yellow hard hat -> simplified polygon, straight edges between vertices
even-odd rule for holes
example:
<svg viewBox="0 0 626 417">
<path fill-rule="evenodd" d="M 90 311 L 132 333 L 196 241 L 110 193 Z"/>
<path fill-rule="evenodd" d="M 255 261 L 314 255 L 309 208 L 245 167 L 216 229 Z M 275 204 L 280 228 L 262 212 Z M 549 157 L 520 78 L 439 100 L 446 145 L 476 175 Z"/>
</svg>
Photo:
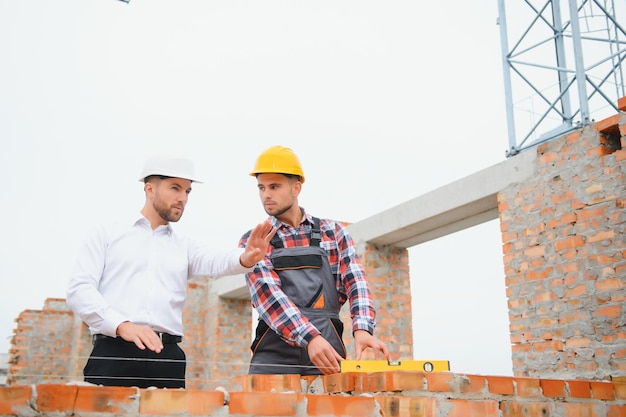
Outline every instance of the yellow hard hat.
<svg viewBox="0 0 626 417">
<path fill-rule="evenodd" d="M 249 174 L 252 176 L 262 173 L 276 173 L 296 175 L 300 177 L 300 182 L 304 183 L 305 178 L 304 177 L 300 161 L 293 151 L 289 148 L 278 146 L 272 146 L 261 153 L 257 159 L 253 171 Z"/>
</svg>

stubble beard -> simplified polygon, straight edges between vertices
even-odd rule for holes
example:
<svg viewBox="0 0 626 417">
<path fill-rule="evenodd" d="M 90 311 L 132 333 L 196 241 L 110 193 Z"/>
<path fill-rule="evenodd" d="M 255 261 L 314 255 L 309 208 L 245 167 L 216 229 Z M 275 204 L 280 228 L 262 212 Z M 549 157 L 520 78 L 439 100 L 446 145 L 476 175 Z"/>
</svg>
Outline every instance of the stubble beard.
<svg viewBox="0 0 626 417">
<path fill-rule="evenodd" d="M 181 218 L 184 211 L 184 208 L 181 210 L 179 215 L 175 215 L 172 208 L 162 205 L 155 201 L 153 204 L 154 209 L 163 220 L 167 222 L 177 222 Z"/>
<path fill-rule="evenodd" d="M 289 205 L 278 209 L 274 211 L 266 209 L 265 210 L 268 215 L 273 216 L 277 218 L 289 210 L 293 207 L 293 203 Z"/>
</svg>

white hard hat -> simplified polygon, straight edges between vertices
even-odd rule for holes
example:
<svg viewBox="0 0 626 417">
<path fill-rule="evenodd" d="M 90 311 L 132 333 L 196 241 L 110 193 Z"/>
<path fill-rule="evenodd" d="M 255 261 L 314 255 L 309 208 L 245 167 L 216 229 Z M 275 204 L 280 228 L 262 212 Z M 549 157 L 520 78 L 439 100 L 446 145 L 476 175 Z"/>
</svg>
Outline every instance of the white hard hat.
<svg viewBox="0 0 626 417">
<path fill-rule="evenodd" d="M 185 158 L 162 155 L 155 155 L 146 160 L 139 181 L 143 182 L 146 177 L 154 175 L 187 179 L 193 182 L 202 183 L 202 181 L 198 180 L 195 175 L 194 163 L 190 160 Z"/>
</svg>

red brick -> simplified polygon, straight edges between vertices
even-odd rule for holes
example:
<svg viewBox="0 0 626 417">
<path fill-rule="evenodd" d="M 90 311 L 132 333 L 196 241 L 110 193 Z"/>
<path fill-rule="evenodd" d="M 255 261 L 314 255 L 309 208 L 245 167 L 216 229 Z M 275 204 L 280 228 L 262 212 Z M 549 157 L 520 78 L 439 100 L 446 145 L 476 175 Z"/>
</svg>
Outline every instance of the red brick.
<svg viewBox="0 0 626 417">
<path fill-rule="evenodd" d="M 498 406 L 498 402 L 493 400 L 450 400 L 446 401 L 440 401 L 444 408 L 448 403 L 451 407 L 450 411 L 446 414 L 446 417 L 466 417 L 470 416 L 491 417 L 499 417 Z"/>
<path fill-rule="evenodd" d="M 552 410 L 554 408 L 550 403 L 544 402 L 532 402 L 502 401 L 500 405 L 500 409 L 502 413 L 502 417 L 526 417 L 535 416 L 548 417 L 554 414 Z"/>
<path fill-rule="evenodd" d="M 301 392 L 300 375 L 294 374 L 277 374 L 273 375 L 259 374 L 247 374 L 234 378 L 240 383 L 242 392 Z"/>
<path fill-rule="evenodd" d="M 626 416 L 626 405 L 609 405 L 607 408 L 607 412 L 606 417 L 622 417 Z"/>
<path fill-rule="evenodd" d="M 399 391 L 411 391 L 416 390 L 421 391 L 426 390 L 425 373 L 421 372 L 403 371 L 395 371 L 391 372 L 379 372 L 370 374 L 368 379 L 369 381 L 369 390 L 373 392 L 379 392 L 384 391 L 388 392 Z"/>
<path fill-rule="evenodd" d="M 523 397 L 540 397 L 542 394 L 540 383 L 538 379 L 534 378 L 529 378 L 516 377 L 514 380 L 516 384 L 517 390 L 516 392 L 518 396 Z"/>
<path fill-rule="evenodd" d="M 565 387 L 565 382 L 561 380 L 540 379 L 540 383 L 542 390 L 544 396 L 549 397 L 566 397 L 567 393 Z"/>
<path fill-rule="evenodd" d="M 362 397 L 340 396 L 312 395 L 307 395 L 307 414 L 310 416 L 336 416 L 359 417 L 369 417 L 374 415 L 376 408 L 376 401 L 374 398 Z M 265 412 L 264 415 L 272 415 L 269 413 Z"/>
<path fill-rule="evenodd" d="M 485 392 L 487 388 L 487 380 L 484 376 L 474 375 L 459 375 L 460 381 L 460 387 L 459 391 L 462 393 L 476 393 L 481 394 Z"/>
<path fill-rule="evenodd" d="M 78 390 L 78 386 L 72 385 L 41 384 L 37 386 L 37 410 L 45 412 L 56 412 L 67 411 L 74 412 L 74 405 Z"/>
<path fill-rule="evenodd" d="M 82 386 L 79 386 L 74 408 L 76 413 L 85 412 L 118 413 L 129 413 L 137 410 L 139 404 L 137 400 L 137 388 L 129 387 Z"/>
<path fill-rule="evenodd" d="M 604 417 L 598 413 L 594 404 L 588 403 L 564 403 L 563 408 L 564 416 L 571 417 Z"/>
<path fill-rule="evenodd" d="M 561 251 L 565 250 L 579 247 L 583 245 L 584 241 L 583 237 L 579 236 L 573 236 L 555 242 L 555 246 L 557 251 Z"/>
<path fill-rule="evenodd" d="M 433 373 L 428 373 L 424 374 L 426 378 L 428 391 L 433 392 L 454 392 L 452 385 L 454 381 L 454 374 L 447 372 L 435 372 Z"/>
<path fill-rule="evenodd" d="M 596 310 L 593 314 L 595 316 L 605 316 L 611 318 L 615 318 L 620 317 L 622 311 L 622 307 L 619 305 L 611 305 L 609 306 L 601 307 Z"/>
<path fill-rule="evenodd" d="M 611 400 L 615 399 L 615 395 L 614 391 L 613 384 L 609 382 L 597 381 L 590 381 L 590 385 L 593 398 L 597 399 L 606 400 Z"/>
<path fill-rule="evenodd" d="M 507 395 L 514 395 L 515 391 L 513 383 L 513 378 L 509 377 L 487 376 L 486 379 L 487 379 L 489 392 L 496 394 Z"/>
<path fill-rule="evenodd" d="M 228 406 L 229 414 L 258 415 L 269 416 L 291 416 L 296 415 L 297 407 L 298 403 L 303 399 L 302 394 L 255 392 L 235 392 L 230 394 L 230 400 Z"/>
<path fill-rule="evenodd" d="M 368 391 L 366 374 L 353 372 L 349 372 L 347 373 L 342 373 L 329 375 L 325 375 L 320 377 L 326 393 L 333 393 L 348 392 L 357 390 L 361 392 Z M 357 387 L 357 378 L 359 381 L 359 387 Z M 365 378 L 365 383 L 361 382 Z"/>
<path fill-rule="evenodd" d="M 384 396 L 383 396 L 376 396 L 375 398 L 381 408 L 381 414 L 385 417 L 437 417 L 437 402 L 435 398 L 419 397 Z"/>
<path fill-rule="evenodd" d="M 0 386 L 0 415 L 29 415 L 34 414 L 31 407 L 30 403 L 32 396 L 32 390 L 30 386 L 18 385 L 14 386 Z"/>
<path fill-rule="evenodd" d="M 591 387 L 589 381 L 583 380 L 571 380 L 566 382 L 571 396 L 578 398 L 591 398 Z"/>
<path fill-rule="evenodd" d="M 141 390 L 140 414 L 159 415 L 172 415 L 176 414 L 195 415 L 212 415 L 224 407 L 224 393 L 219 391 L 183 390 L 169 390 L 159 389 L 157 390 Z"/>
</svg>

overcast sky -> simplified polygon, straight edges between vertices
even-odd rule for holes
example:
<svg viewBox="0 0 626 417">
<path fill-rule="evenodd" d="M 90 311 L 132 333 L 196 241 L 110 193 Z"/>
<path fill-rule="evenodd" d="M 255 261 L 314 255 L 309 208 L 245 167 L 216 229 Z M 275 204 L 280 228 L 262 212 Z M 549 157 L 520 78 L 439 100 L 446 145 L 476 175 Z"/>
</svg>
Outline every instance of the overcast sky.
<svg viewBox="0 0 626 417">
<path fill-rule="evenodd" d="M 195 185 L 186 212 L 175 229 L 217 247 L 234 247 L 242 233 L 266 217 L 258 199 L 255 180 L 248 175 L 259 152 L 272 145 L 290 146 L 300 156 L 306 177 L 300 204 L 313 214 L 354 223 L 503 160 L 507 145 L 497 2 L 453 0 L 443 2 L 393 1 L 277 1 L 133 0 L 128 4 L 115 0 L 0 1 L 0 173 L 5 182 L 2 194 L 3 233 L 0 239 L 0 275 L 3 301 L 0 305 L 0 352 L 8 351 L 17 315 L 25 309 L 42 309 L 46 298 L 63 298 L 76 247 L 87 230 L 99 222 L 138 211 L 143 206 L 143 187 L 137 180 L 144 158 L 158 150 L 190 155 L 205 183 Z M 415 345 L 414 359 L 448 359 L 454 372 L 512 375 L 499 224 L 493 222 L 410 249 Z"/>
</svg>

